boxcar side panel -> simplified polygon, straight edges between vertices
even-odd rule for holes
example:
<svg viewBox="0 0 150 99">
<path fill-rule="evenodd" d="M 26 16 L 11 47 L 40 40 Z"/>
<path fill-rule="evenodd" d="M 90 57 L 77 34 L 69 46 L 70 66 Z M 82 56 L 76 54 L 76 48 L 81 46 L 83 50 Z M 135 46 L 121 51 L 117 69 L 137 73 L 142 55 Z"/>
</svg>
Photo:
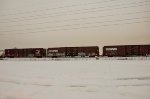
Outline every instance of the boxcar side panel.
<svg viewBox="0 0 150 99">
<path fill-rule="evenodd" d="M 47 56 L 50 57 L 65 57 L 66 53 L 66 48 L 64 47 L 60 47 L 58 48 L 48 48 L 47 51 Z"/>
<path fill-rule="evenodd" d="M 78 56 L 78 47 L 66 47 L 66 56 L 68 56 L 73 57 Z"/>
<path fill-rule="evenodd" d="M 78 56 L 84 57 L 87 56 L 92 57 L 99 56 L 99 48 L 96 46 L 90 46 L 88 47 L 78 47 Z"/>
<path fill-rule="evenodd" d="M 142 56 L 146 56 L 150 55 L 150 45 L 140 45 L 140 55 Z"/>
<path fill-rule="evenodd" d="M 136 56 L 140 55 L 140 45 L 126 45 L 126 56 Z"/>
</svg>

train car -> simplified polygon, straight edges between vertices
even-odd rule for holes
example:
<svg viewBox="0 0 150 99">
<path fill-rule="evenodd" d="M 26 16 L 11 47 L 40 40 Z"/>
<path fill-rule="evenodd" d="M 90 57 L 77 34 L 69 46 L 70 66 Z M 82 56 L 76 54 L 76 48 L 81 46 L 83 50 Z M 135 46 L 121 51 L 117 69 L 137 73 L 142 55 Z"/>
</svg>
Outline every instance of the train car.
<svg viewBox="0 0 150 99">
<path fill-rule="evenodd" d="M 85 47 L 66 47 L 52 48 L 48 48 L 47 51 L 47 57 L 94 57 L 99 56 L 99 47 L 97 46 L 89 46 Z"/>
<path fill-rule="evenodd" d="M 40 48 L 26 48 L 24 49 L 5 49 L 5 57 L 14 58 L 20 58 L 18 57 L 22 58 L 25 57 L 23 58 L 32 57 L 46 57 L 46 49 Z"/>
<path fill-rule="evenodd" d="M 150 56 L 150 45 L 140 45 L 140 55 L 143 56 Z"/>
<path fill-rule="evenodd" d="M 128 57 L 137 56 L 146 56 L 150 55 L 150 45 L 120 45 L 116 46 L 104 46 L 103 49 L 103 56 L 119 56 L 117 57 L 124 56 Z"/>
<path fill-rule="evenodd" d="M 58 48 L 48 48 L 47 51 L 47 57 L 53 57 L 51 58 L 58 57 L 65 57 L 66 55 L 66 48 L 64 47 L 60 47 Z"/>
<path fill-rule="evenodd" d="M 104 46 L 103 49 L 103 56 L 113 57 L 114 56 L 122 56 L 120 57 L 126 56 L 126 46 L 123 46 L 119 45 L 117 46 Z"/>
<path fill-rule="evenodd" d="M 119 45 L 115 46 L 104 46 L 103 49 L 103 56 L 116 57 L 122 57 L 135 56 L 139 56 L 140 54 L 140 45 Z"/>
</svg>

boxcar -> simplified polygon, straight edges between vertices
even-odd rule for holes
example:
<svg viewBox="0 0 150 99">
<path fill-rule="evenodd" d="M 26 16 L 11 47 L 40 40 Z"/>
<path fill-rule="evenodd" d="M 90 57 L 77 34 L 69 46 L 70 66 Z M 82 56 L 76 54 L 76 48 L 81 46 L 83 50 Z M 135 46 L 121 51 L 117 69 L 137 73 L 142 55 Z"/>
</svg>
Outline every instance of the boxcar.
<svg viewBox="0 0 150 99">
<path fill-rule="evenodd" d="M 47 56 L 50 57 L 87 57 L 85 56 L 92 57 L 99 56 L 99 50 L 98 46 L 88 46 L 86 47 L 66 47 L 52 48 L 48 48 L 47 51 Z"/>
<path fill-rule="evenodd" d="M 23 49 L 5 49 L 5 57 L 9 57 L 12 58 L 17 57 L 15 58 L 20 57 L 45 57 L 46 55 L 46 50 L 42 48 L 27 48 Z"/>
<path fill-rule="evenodd" d="M 150 45 L 119 45 L 117 46 L 104 46 L 103 49 L 103 56 L 145 56 L 150 55 Z"/>
</svg>

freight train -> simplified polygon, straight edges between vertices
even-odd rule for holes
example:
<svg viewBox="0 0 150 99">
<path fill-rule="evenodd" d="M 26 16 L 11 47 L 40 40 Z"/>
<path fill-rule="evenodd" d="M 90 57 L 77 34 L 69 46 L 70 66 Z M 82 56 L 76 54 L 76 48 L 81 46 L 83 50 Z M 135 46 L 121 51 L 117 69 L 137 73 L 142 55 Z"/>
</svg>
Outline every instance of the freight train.
<svg viewBox="0 0 150 99">
<path fill-rule="evenodd" d="M 99 57 L 99 47 L 97 46 L 82 46 L 80 47 L 63 47 L 47 48 L 48 49 L 42 48 L 25 48 L 17 49 L 19 48 L 10 49 L 6 49 L 4 50 L 4 54 L 0 57 L 17 58 L 26 58 L 35 57 L 39 58 L 46 57 L 54 58 L 65 57 Z M 103 49 L 103 54 L 100 56 L 115 57 L 124 57 L 141 56 L 150 56 L 150 45 L 117 45 L 113 46 L 104 46 Z"/>
</svg>

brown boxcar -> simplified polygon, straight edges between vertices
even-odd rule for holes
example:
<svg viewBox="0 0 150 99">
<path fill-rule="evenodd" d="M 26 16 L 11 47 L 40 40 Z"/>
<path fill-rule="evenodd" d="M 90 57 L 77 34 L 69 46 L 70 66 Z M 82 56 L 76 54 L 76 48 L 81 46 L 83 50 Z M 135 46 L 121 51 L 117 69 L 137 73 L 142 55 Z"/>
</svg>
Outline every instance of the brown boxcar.
<svg viewBox="0 0 150 99">
<path fill-rule="evenodd" d="M 119 45 L 121 46 L 117 45 L 119 46 L 104 46 L 103 49 L 103 56 L 145 56 L 150 55 L 150 45 Z"/>
<path fill-rule="evenodd" d="M 66 48 L 64 47 L 61 47 L 57 48 L 48 48 L 47 51 L 47 57 L 65 57 L 66 53 Z"/>
<path fill-rule="evenodd" d="M 46 50 L 42 48 L 27 48 L 23 49 L 5 49 L 5 57 L 11 57 L 9 58 L 18 57 L 45 57 L 46 55 Z"/>
<path fill-rule="evenodd" d="M 116 46 L 104 46 L 103 49 L 103 56 L 107 56 L 111 57 L 116 56 L 126 56 L 126 46 L 120 46 L 122 45 L 118 46 L 120 45 Z"/>
<path fill-rule="evenodd" d="M 150 45 L 140 45 L 140 55 L 143 56 L 149 56 L 150 54 Z"/>
<path fill-rule="evenodd" d="M 52 48 L 48 48 L 47 51 L 47 56 L 50 57 L 86 57 L 87 56 L 92 57 L 99 56 L 99 50 L 98 46 L 88 46 L 86 47 L 66 47 Z"/>
</svg>

